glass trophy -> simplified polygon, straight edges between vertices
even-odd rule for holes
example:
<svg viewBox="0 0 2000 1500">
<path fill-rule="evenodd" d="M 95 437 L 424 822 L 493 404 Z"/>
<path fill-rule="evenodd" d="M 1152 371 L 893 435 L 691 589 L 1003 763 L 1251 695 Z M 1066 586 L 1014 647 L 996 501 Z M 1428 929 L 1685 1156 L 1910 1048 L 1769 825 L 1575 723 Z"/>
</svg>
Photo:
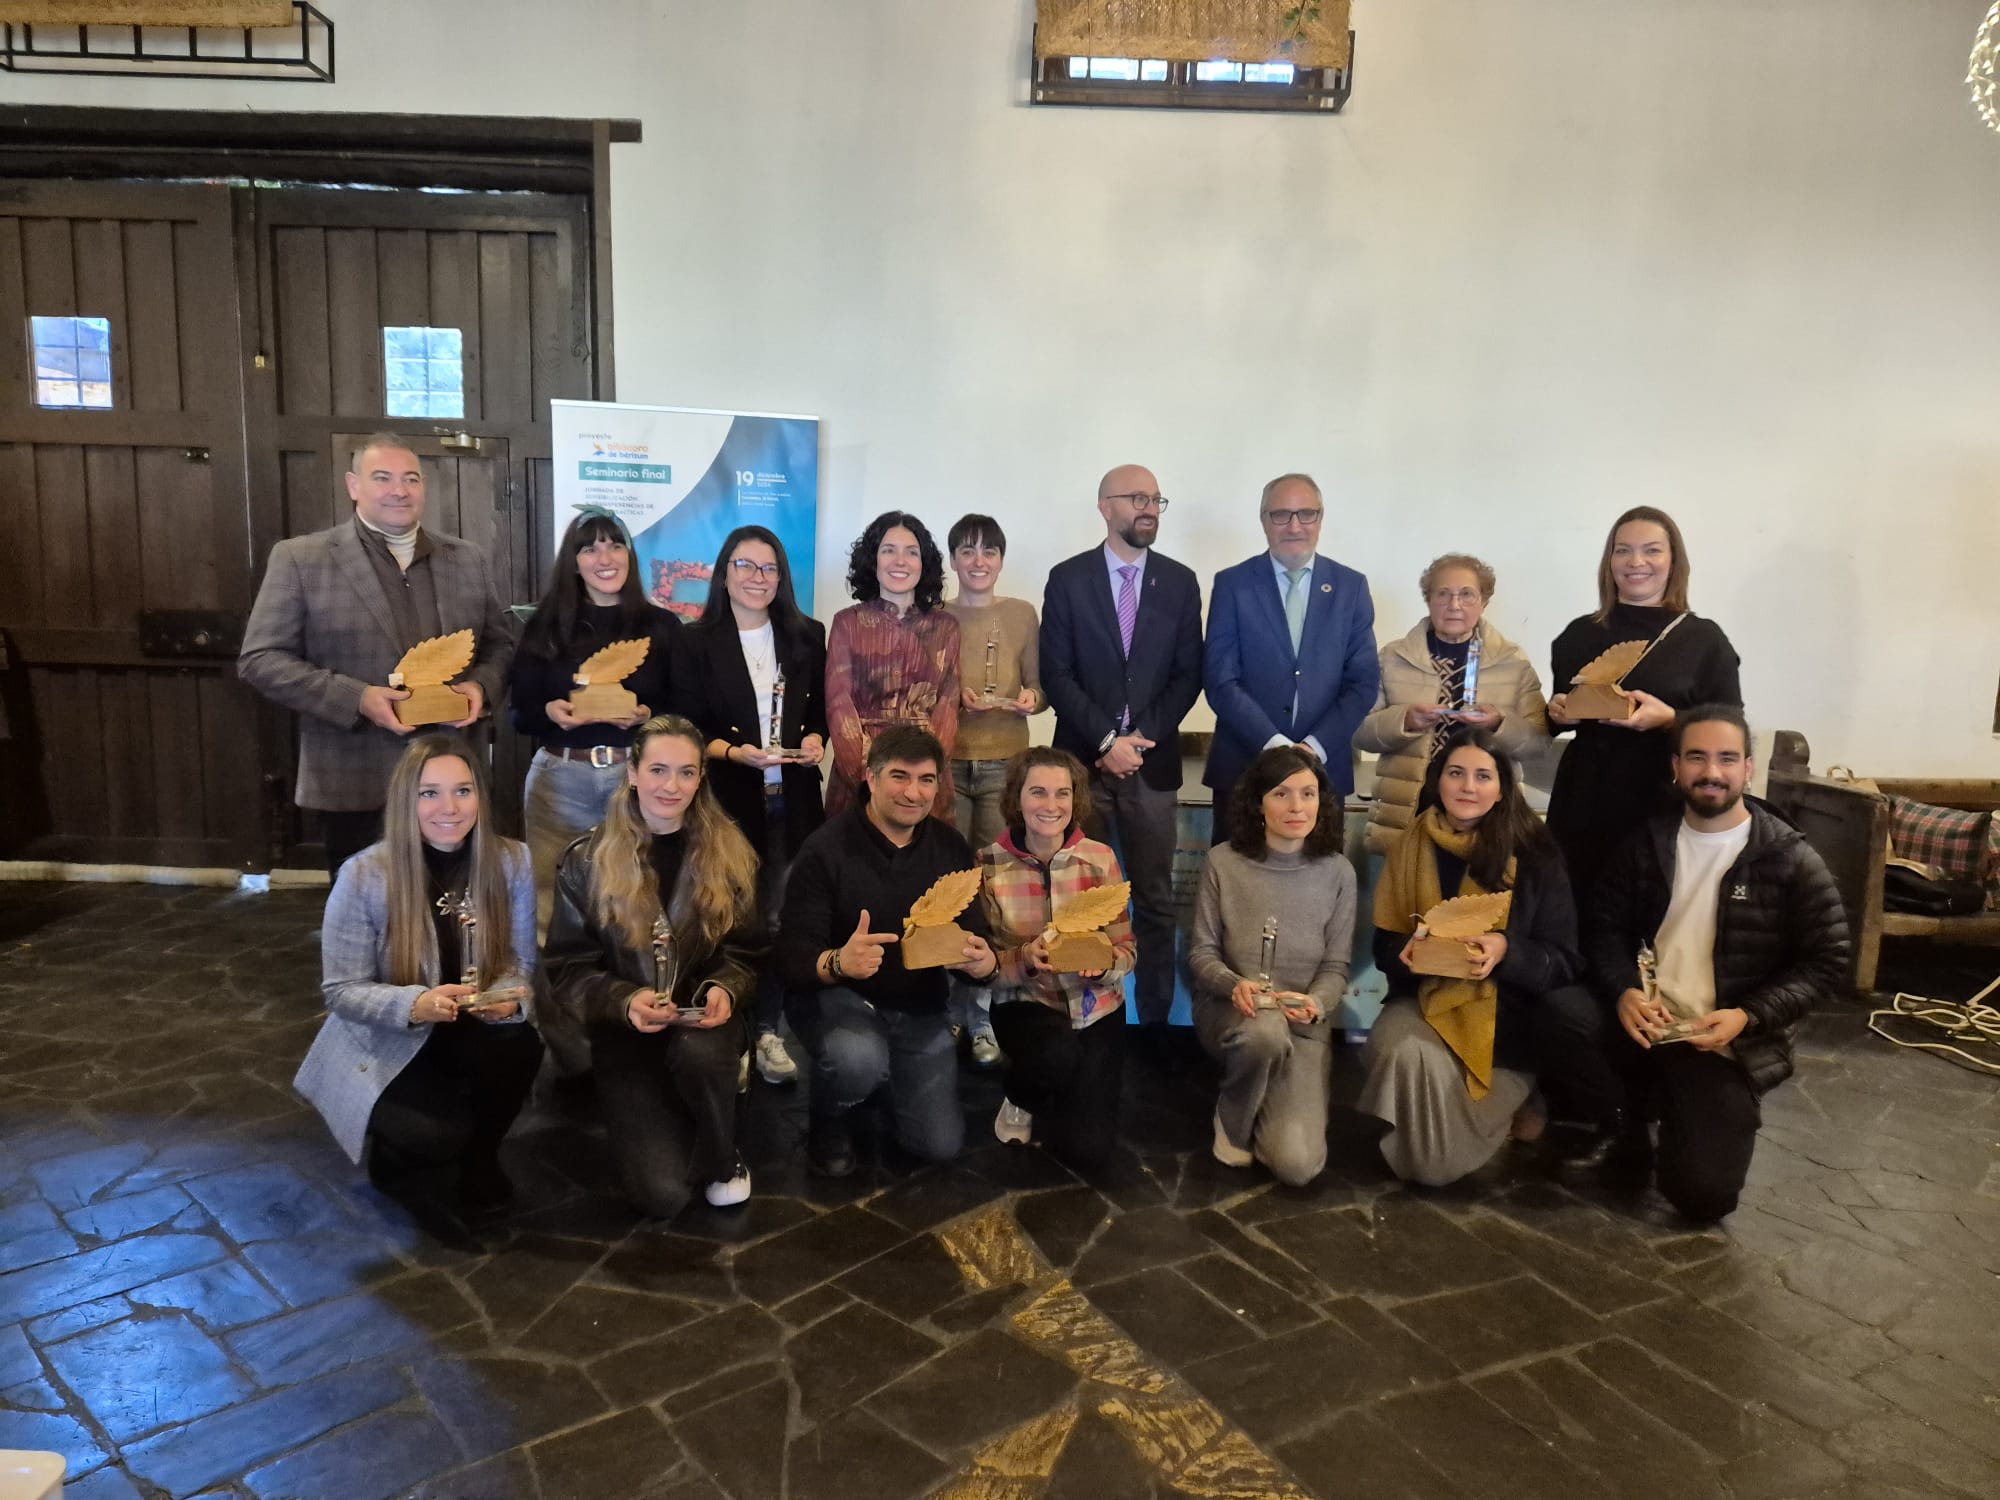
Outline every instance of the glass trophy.
<svg viewBox="0 0 2000 1500">
<path fill-rule="evenodd" d="M 665 1009 L 673 1006 L 674 987 L 678 978 L 678 954 L 674 932 L 666 916 L 662 913 L 653 921 L 651 947 L 653 970 L 654 1005 L 656 1009 Z M 681 1019 L 698 1019 L 706 1014 L 702 1005 L 684 1005 L 677 1007 Z"/>
</svg>

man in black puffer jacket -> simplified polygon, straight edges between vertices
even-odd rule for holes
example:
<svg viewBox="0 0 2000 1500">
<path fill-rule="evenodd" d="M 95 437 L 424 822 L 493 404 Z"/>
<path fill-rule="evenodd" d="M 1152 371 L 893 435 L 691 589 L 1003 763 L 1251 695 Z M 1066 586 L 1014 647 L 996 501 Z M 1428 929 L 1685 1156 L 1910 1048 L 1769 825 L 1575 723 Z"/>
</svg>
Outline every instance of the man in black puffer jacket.
<svg viewBox="0 0 2000 1500">
<path fill-rule="evenodd" d="M 1626 843 L 1605 866 L 1585 923 L 1582 944 L 1591 981 L 1601 1000 L 1616 1007 L 1617 1028 L 1604 1028 L 1624 1095 L 1602 1101 L 1603 1135 L 1569 1166 L 1607 1164 L 1642 1169 L 1651 1164 L 1650 1120 L 1660 1121 L 1656 1180 L 1669 1201 L 1691 1220 L 1714 1221 L 1733 1211 L 1748 1170 L 1760 1121 L 1760 1096 L 1792 1074 L 1792 1030 L 1816 1001 L 1843 988 L 1849 953 L 1848 923 L 1837 889 L 1822 860 L 1795 830 L 1764 805 L 1743 798 L 1751 772 L 1750 737 L 1742 712 L 1733 706 L 1711 705 L 1682 711 L 1675 723 L 1674 782 L 1684 805 L 1681 817 L 1655 820 Z M 1652 949 L 1658 982 L 1650 994 L 1639 961 L 1642 947 Z"/>
</svg>

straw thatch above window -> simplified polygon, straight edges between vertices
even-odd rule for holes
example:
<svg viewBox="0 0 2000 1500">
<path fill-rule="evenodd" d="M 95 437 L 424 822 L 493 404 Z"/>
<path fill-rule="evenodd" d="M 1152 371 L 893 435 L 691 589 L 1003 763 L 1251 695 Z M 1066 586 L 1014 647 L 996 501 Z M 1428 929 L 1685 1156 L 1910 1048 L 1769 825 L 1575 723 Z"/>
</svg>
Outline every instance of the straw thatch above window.
<svg viewBox="0 0 2000 1500">
<path fill-rule="evenodd" d="M 1345 69 L 1350 61 L 1350 0 L 1149 0 L 1037 0 L 1037 57 L 1122 57 L 1184 62 L 1223 60 L 1239 62 L 1290 62 L 1301 68 Z"/>
</svg>

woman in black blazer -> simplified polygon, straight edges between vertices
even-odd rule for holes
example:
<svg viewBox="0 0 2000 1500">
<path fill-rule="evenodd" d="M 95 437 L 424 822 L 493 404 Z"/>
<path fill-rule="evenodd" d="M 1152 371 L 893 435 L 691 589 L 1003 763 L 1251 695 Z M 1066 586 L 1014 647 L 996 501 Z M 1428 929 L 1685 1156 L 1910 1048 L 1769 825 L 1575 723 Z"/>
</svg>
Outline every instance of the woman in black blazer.
<svg viewBox="0 0 2000 1500">
<path fill-rule="evenodd" d="M 824 700 L 825 636 L 823 625 L 802 613 L 796 603 L 788 559 L 779 538 L 762 526 L 746 525 L 730 533 L 720 551 L 701 618 L 686 632 L 673 686 L 676 708 L 707 735 L 708 785 L 760 857 L 759 904 L 774 933 L 791 856 L 824 819 L 821 774 L 827 731 Z M 797 1070 L 777 1032 L 783 993 L 771 964 L 761 972 L 755 1011 L 757 1069 L 768 1082 L 791 1082 Z"/>
</svg>

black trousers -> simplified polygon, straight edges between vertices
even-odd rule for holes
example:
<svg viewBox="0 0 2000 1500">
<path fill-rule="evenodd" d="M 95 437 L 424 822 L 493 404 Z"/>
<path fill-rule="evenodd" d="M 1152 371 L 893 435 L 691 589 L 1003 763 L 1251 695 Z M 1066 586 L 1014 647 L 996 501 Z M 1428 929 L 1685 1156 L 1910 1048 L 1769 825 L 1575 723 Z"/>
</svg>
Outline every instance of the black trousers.
<svg viewBox="0 0 2000 1500">
<path fill-rule="evenodd" d="M 434 1026 L 423 1047 L 378 1098 L 369 1121 L 369 1134 L 379 1154 L 404 1166 L 433 1167 L 464 1159 L 491 1159 L 521 1110 L 540 1063 L 543 1045 L 531 1024 L 487 1023 L 469 1017 Z"/>
<path fill-rule="evenodd" d="M 1745 1068 L 1733 1058 L 1677 1043 L 1641 1049 L 1618 1027 L 1611 1042 L 1613 1062 L 1626 1084 L 1630 1103 L 1639 1118 L 1660 1122 L 1655 1174 L 1659 1188 L 1676 1210 L 1690 1219 L 1705 1222 L 1720 1220 L 1735 1209 L 1748 1172 L 1761 1119 L 1760 1099 Z"/>
<path fill-rule="evenodd" d="M 782 793 L 765 793 L 765 836 L 760 854 L 758 897 L 771 943 L 759 975 L 753 1009 L 756 1033 L 777 1032 L 783 1013 L 784 991 L 778 965 L 777 942 L 780 915 L 791 860 L 786 821 L 786 804 Z"/>
<path fill-rule="evenodd" d="M 1619 1029 L 1614 1013 L 1582 986 L 1567 986 L 1538 997 L 1533 1006 L 1533 1045 L 1537 1068 L 1544 1090 L 1561 1109 L 1590 1120 L 1608 1123 L 1625 1108 L 1626 1084 L 1614 1067 L 1609 1044 Z"/>
<path fill-rule="evenodd" d="M 1006 1058 L 1004 1081 L 1006 1098 L 1034 1116 L 1045 1143 L 1063 1160 L 1087 1168 L 1101 1166 L 1115 1147 L 1126 1040 L 1126 1021 L 1123 1006 L 1078 1031 L 1066 1015 L 1032 1001 L 1010 1001 L 992 1006 L 991 1021 Z"/>
<path fill-rule="evenodd" d="M 329 877 L 337 877 L 341 865 L 355 854 L 381 839 L 384 825 L 383 809 L 369 811 L 319 811 L 316 816 L 320 819 Z"/>
<path fill-rule="evenodd" d="M 676 1025 L 648 1035 L 620 1026 L 594 1026 L 590 1033 L 593 1072 L 610 1143 L 628 1193 L 645 1213 L 663 1219 L 673 1219 L 688 1202 L 694 1184 L 728 1180 L 737 1167 L 736 1120 L 738 1061 L 746 1045 L 747 1028 L 742 1014 L 733 1012 L 728 1023 L 712 1028 Z"/>
</svg>

